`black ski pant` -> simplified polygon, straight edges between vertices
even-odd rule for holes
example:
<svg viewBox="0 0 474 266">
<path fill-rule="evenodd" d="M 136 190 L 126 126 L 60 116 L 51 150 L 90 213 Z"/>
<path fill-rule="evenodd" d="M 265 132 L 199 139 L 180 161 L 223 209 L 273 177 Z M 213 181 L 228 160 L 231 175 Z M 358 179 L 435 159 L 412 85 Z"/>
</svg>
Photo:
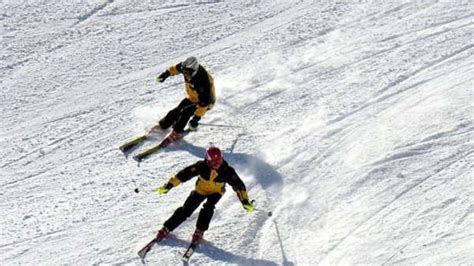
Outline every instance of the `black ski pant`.
<svg viewBox="0 0 474 266">
<path fill-rule="evenodd" d="M 205 199 L 207 199 L 200 212 L 196 224 L 196 228 L 202 231 L 206 231 L 209 227 L 210 222 L 214 213 L 214 209 L 216 204 L 220 199 L 222 195 L 218 193 L 207 195 L 202 195 L 197 192 L 193 190 L 184 203 L 184 205 L 176 210 L 174 213 L 164 224 L 171 232 L 176 228 L 190 216 Z"/>
<path fill-rule="evenodd" d="M 166 116 L 159 121 L 160 126 L 162 129 L 166 129 L 172 126 L 176 132 L 181 133 L 184 129 L 188 121 L 194 113 L 196 109 L 196 103 L 191 102 L 189 99 L 185 98 L 180 102 L 178 106 L 168 112 Z"/>
</svg>

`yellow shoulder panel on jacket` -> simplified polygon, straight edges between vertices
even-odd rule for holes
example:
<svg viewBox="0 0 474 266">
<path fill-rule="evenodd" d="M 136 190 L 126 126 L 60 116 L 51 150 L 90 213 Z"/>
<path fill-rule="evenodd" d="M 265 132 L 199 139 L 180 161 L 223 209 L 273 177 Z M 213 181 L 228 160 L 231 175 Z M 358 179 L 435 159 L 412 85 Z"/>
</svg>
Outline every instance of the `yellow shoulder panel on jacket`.
<svg viewBox="0 0 474 266">
<path fill-rule="evenodd" d="M 169 67 L 168 70 L 169 71 L 171 76 L 173 76 L 179 74 L 178 70 L 177 69 L 176 65 Z"/>
</svg>

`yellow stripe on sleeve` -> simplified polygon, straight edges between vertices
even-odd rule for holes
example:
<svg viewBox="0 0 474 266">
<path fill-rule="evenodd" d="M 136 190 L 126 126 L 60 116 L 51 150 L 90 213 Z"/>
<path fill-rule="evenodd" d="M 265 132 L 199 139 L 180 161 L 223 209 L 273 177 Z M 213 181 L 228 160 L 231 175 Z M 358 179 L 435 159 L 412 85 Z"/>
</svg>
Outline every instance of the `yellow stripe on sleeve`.
<svg viewBox="0 0 474 266">
<path fill-rule="evenodd" d="M 172 66 L 168 68 L 168 72 L 169 71 L 171 76 L 173 76 L 179 74 L 179 73 L 176 66 Z"/>
<path fill-rule="evenodd" d="M 170 178 L 168 182 L 174 186 L 174 187 L 179 185 L 181 182 L 175 175 L 174 177 Z"/>
<path fill-rule="evenodd" d="M 250 199 L 249 198 L 247 192 L 243 190 L 239 190 L 238 192 L 237 190 L 237 194 L 239 198 L 241 201 L 246 200 Z"/>
</svg>

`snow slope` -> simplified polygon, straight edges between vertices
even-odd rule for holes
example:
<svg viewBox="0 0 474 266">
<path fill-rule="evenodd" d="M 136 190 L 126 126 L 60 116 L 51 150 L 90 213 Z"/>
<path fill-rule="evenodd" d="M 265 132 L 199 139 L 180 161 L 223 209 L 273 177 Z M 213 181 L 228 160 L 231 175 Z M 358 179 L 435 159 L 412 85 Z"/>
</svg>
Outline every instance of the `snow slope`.
<svg viewBox="0 0 474 266">
<path fill-rule="evenodd" d="M 152 191 L 183 167 L 201 158 L 210 141 L 224 149 L 226 159 L 237 168 L 259 210 L 247 215 L 230 188 L 219 204 L 204 244 L 192 259 L 192 264 L 298 265 L 395 264 L 468 264 L 474 260 L 473 191 L 473 87 L 474 5 L 469 1 L 430 1 L 373 3 L 293 1 L 170 1 L 93 0 L 89 1 L 1 1 L 1 75 L 0 188 L 0 265 L 45 264 L 141 264 L 135 253 L 185 199 L 195 182 L 187 182 L 159 199 Z M 156 85 L 155 75 L 192 54 L 215 76 L 219 99 L 215 109 L 207 114 L 200 131 L 137 166 L 116 149 L 125 140 L 150 127 L 185 95 L 181 78 L 176 77 Z M 153 250 L 147 258 L 151 264 L 178 264 L 193 231 L 197 213 L 174 232 L 174 237 Z"/>
</svg>

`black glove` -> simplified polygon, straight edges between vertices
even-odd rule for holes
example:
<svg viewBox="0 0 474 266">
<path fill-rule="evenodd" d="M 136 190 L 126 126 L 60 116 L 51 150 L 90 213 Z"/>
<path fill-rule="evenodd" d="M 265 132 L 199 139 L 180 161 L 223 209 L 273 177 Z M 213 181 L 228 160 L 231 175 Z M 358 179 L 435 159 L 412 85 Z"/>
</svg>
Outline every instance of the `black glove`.
<svg viewBox="0 0 474 266">
<path fill-rule="evenodd" d="M 200 119 L 202 119 L 198 116 L 194 115 L 192 119 L 189 122 L 189 127 L 192 129 L 196 129 L 198 127 Z"/>
<path fill-rule="evenodd" d="M 162 73 L 157 77 L 157 81 L 160 82 L 160 83 L 165 81 L 167 77 L 168 78 L 170 75 L 170 73 L 167 69 L 166 71 Z"/>
</svg>

